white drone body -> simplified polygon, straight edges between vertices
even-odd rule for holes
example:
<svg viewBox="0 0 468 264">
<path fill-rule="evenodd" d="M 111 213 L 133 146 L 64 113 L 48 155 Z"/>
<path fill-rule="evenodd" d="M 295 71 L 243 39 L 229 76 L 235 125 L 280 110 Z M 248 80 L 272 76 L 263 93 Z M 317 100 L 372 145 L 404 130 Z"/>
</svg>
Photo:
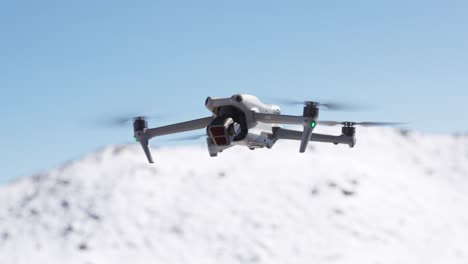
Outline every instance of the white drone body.
<svg viewBox="0 0 468 264">
<path fill-rule="evenodd" d="M 378 125 L 391 125 L 396 123 L 363 122 L 359 123 L 351 122 L 318 121 L 319 107 L 334 108 L 333 104 L 324 104 L 308 101 L 304 102 L 304 109 L 303 114 L 298 116 L 282 115 L 279 106 L 272 104 L 266 104 L 262 102 L 255 96 L 246 94 L 237 94 L 227 98 L 214 98 L 208 97 L 204 104 L 212 114 L 211 116 L 185 122 L 154 128 L 148 128 L 148 124 L 144 117 L 136 117 L 133 124 L 135 138 L 142 146 L 149 162 L 153 164 L 153 160 L 148 143 L 151 138 L 171 134 L 201 129 L 206 129 L 206 139 L 210 156 L 214 157 L 224 150 L 236 145 L 244 146 L 250 149 L 263 148 L 272 148 L 277 140 L 284 139 L 301 141 L 299 152 L 305 152 L 309 141 L 324 142 L 338 144 L 346 144 L 350 147 L 354 147 L 356 141 L 355 136 L 355 125 L 373 126 Z M 343 125 L 341 135 L 329 135 L 313 133 L 314 128 L 318 125 L 339 125 Z M 283 128 L 282 124 L 297 125 L 303 125 L 303 131 L 296 131 Z"/>
<path fill-rule="evenodd" d="M 205 104 L 209 111 L 211 111 L 215 117 L 227 111 L 231 111 L 233 115 L 240 115 L 233 120 L 234 124 L 234 131 L 236 135 L 232 140 L 230 144 L 224 144 L 216 141 L 223 141 L 224 134 L 219 139 L 212 133 L 213 127 L 207 128 L 207 142 L 209 150 L 211 156 L 215 156 L 225 149 L 235 145 L 245 146 L 251 149 L 267 147 L 271 148 L 276 142 L 273 137 L 273 128 L 276 124 L 258 122 L 255 118 L 255 113 L 262 113 L 276 115 L 281 114 L 279 106 L 273 105 L 268 105 L 263 103 L 255 96 L 243 94 L 239 94 L 228 98 L 223 98 L 219 99 L 208 97 Z"/>
</svg>

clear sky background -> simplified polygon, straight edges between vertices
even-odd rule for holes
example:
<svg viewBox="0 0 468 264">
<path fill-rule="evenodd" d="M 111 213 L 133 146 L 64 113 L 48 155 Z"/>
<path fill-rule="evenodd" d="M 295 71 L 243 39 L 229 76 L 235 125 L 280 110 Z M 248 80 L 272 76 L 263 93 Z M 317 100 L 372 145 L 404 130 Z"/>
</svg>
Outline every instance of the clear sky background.
<svg viewBox="0 0 468 264">
<path fill-rule="evenodd" d="M 239 92 L 255 94 L 261 98 L 333 99 L 366 103 L 376 106 L 374 111 L 359 113 L 322 113 L 323 119 L 402 121 L 410 122 L 409 128 L 431 133 L 452 133 L 468 131 L 468 1 L 419 1 L 129 1 L 0 1 L 0 110 L 2 118 L 0 133 L 0 181 L 8 181 L 40 171 L 79 157 L 104 145 L 130 142 L 133 128 L 108 129 L 98 125 L 99 121 L 121 114 L 145 113 L 163 115 L 163 120 L 152 121 L 149 125 L 159 125 L 210 115 L 203 105 L 206 96 L 225 97 Z M 301 107 L 282 109 L 289 114 L 301 114 Z M 168 144 L 157 138 L 152 144 Z"/>
</svg>

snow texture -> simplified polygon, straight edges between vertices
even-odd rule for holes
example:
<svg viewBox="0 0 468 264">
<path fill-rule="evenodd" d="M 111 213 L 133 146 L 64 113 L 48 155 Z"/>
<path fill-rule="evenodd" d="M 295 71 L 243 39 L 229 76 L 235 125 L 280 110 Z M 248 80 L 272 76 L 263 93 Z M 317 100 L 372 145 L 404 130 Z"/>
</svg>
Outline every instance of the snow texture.
<svg viewBox="0 0 468 264">
<path fill-rule="evenodd" d="M 215 158 L 210 158 L 205 146 L 153 148 L 156 165 L 148 165 L 140 146 L 112 146 L 48 172 L 23 179 L 0 187 L 0 263 L 94 263 L 317 263 L 468 263 L 468 136 L 431 135 L 388 129 L 359 129 L 357 146 L 353 149 L 329 144 L 311 144 L 307 153 L 299 154 L 299 142 L 281 141 L 272 150 L 262 149 L 253 151 L 239 147 L 227 150 Z"/>
</svg>

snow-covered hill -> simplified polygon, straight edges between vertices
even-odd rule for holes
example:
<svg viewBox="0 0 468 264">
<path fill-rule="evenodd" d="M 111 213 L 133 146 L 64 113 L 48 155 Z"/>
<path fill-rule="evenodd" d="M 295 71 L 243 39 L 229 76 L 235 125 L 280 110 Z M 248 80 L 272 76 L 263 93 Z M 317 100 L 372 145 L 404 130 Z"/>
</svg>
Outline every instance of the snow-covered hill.
<svg viewBox="0 0 468 264">
<path fill-rule="evenodd" d="M 255 263 L 468 263 L 468 137 L 426 135 L 414 132 L 406 133 L 391 129 L 360 129 L 358 133 L 358 143 L 354 149 L 326 144 L 312 144 L 307 154 L 298 154 L 298 142 L 278 142 L 273 150 L 250 150 L 237 147 L 226 151 L 215 158 L 210 158 L 204 146 L 152 149 L 157 165 L 148 165 L 139 145 L 109 147 L 57 169 L 0 187 L 0 263 Z"/>
</svg>

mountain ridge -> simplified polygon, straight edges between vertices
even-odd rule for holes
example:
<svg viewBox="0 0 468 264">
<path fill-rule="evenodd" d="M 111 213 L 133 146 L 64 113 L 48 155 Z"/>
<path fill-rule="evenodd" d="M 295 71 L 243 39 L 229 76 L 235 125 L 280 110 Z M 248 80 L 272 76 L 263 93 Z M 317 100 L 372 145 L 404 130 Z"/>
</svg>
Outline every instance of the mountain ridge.
<svg viewBox="0 0 468 264">
<path fill-rule="evenodd" d="M 109 146 L 64 166 L 0 187 L 0 198 L 3 202 L 0 212 L 0 263 L 58 262 L 79 263 L 144 263 L 151 262 L 174 263 L 311 263 L 412 263 L 416 262 L 439 263 L 465 263 L 467 258 L 468 214 L 465 209 L 468 202 L 468 139 L 464 137 L 428 135 L 413 131 L 402 133 L 396 129 L 360 129 L 355 149 L 329 144 L 311 144 L 307 153 L 299 155 L 297 142 L 280 142 L 271 150 L 262 149 L 253 151 L 238 146 L 228 150 L 211 159 L 203 146 L 153 148 L 156 166 L 147 164 L 139 145 Z"/>
</svg>

